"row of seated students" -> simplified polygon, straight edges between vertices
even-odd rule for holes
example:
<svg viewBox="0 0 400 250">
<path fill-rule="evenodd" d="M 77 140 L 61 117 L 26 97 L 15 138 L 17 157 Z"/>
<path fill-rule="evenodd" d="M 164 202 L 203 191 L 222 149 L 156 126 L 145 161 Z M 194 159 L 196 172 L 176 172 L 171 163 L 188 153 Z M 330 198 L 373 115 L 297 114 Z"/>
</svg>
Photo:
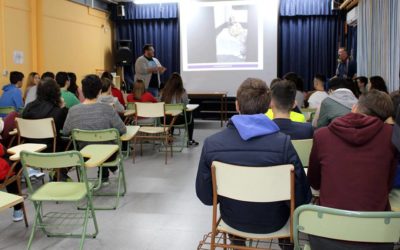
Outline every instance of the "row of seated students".
<svg viewBox="0 0 400 250">
<path fill-rule="evenodd" d="M 30 74 L 36 85 L 29 85 L 22 114 L 13 112 L 4 118 L 4 124 L 2 120 L 0 124 L 8 128 L 4 130 L 3 135 L 7 135 L 14 125 L 15 118 L 19 115 L 25 119 L 31 119 L 54 118 L 57 134 L 58 132 L 56 152 L 65 151 L 68 142 L 62 136 L 69 136 L 73 129 L 84 129 L 91 130 L 115 128 L 122 134 L 126 132 L 126 127 L 119 114 L 125 110 L 122 93 L 114 88 L 112 82 L 112 75 L 106 72 L 100 78 L 96 75 L 87 75 L 82 81 L 82 86 L 70 89 L 72 81 L 76 86 L 76 77 L 71 77 L 71 73 L 59 72 L 55 75 L 50 72 L 45 72 L 40 79 L 36 73 Z M 19 72 L 11 72 L 10 77 L 10 84 L 4 87 L 5 92 L 0 98 L 0 106 L 13 106 L 17 110 L 23 106 L 23 97 L 20 89 L 24 76 Z M 188 103 L 187 93 L 183 87 L 182 80 L 179 74 L 174 73 L 166 86 L 163 93 L 161 99 L 169 103 Z M 8 161 L 0 161 L 0 181 L 4 180 L 5 176 L 10 165 Z M 115 173 L 116 168 L 111 167 L 102 171 L 102 182 L 107 185 L 110 172 Z M 46 143 L 48 146 L 45 152 L 52 152 L 52 140 L 37 140 L 29 139 L 24 142 Z M 13 221 L 19 221 L 23 218 L 20 205 L 16 205 L 14 208 Z M 189 126 L 189 144 L 194 145 L 199 144 L 192 139 L 193 133 L 193 121 Z M 62 181 L 70 181 L 67 170 L 63 170 L 60 177 Z M 17 184 L 6 187 L 10 193 L 18 193 Z M 31 169 L 30 174 L 37 177 L 41 177 L 43 173 Z M 140 101 L 143 94 L 148 93 L 142 88 L 142 93 L 136 101 Z M 5 152 L 1 146 L 0 155 Z M 178 122 L 185 119 L 178 117 Z M 2 140 L 3 145 L 9 144 Z M 139 79 L 137 86 L 141 86 Z M 34 91 L 34 97 L 30 96 Z"/>
<path fill-rule="evenodd" d="M 329 119 L 325 126 L 317 129 L 314 134 L 313 127 L 308 123 L 291 121 L 291 112 L 296 103 L 296 85 L 290 80 L 275 80 L 270 89 L 261 79 L 249 78 L 243 82 L 237 91 L 236 108 L 240 115 L 233 116 L 224 130 L 207 138 L 204 143 L 199 163 L 196 181 L 196 192 L 199 199 L 206 205 L 212 205 L 213 201 L 211 167 L 212 161 L 220 161 L 225 163 L 243 166 L 271 166 L 293 164 L 295 171 L 295 206 L 310 203 L 312 197 L 310 187 L 320 191 L 320 195 L 317 204 L 328 207 L 358 211 L 390 211 L 389 194 L 394 186 L 396 167 L 398 163 L 396 150 L 392 143 L 392 125 L 385 123 L 394 113 L 393 102 L 387 93 L 372 89 L 363 94 L 346 114 L 338 114 L 336 118 Z M 235 200 L 224 197 L 218 197 L 221 216 L 225 223 L 236 229 L 251 233 L 270 233 L 278 230 L 285 225 L 289 217 L 289 203 L 285 202 L 254 203 Z M 368 249 L 393 249 L 393 244 L 381 244 L 377 245 L 338 241 L 319 237 L 310 237 L 311 249 L 359 249 L 364 246 Z M 313 142 L 307 176 L 290 140 L 313 138 Z M 346 80 L 337 78 L 330 81 L 331 88 L 336 85 L 336 91 L 346 86 Z M 231 236 L 231 242 L 237 245 L 244 244 L 243 239 Z M 274 116 L 270 119 L 264 114 L 269 108 Z M 292 246 L 282 245 L 282 249 L 292 249 Z M 260 192 L 273 192 L 273 190 L 260 190 Z M 279 243 L 286 243 L 289 241 L 284 239 Z"/>
</svg>

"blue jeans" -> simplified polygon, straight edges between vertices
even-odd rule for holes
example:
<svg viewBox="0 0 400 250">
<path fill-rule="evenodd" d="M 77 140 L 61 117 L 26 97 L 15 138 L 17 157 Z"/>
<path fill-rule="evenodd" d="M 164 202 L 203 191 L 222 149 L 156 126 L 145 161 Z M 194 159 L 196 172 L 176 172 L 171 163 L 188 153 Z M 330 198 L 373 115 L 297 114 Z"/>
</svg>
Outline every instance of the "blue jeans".
<svg viewBox="0 0 400 250">
<path fill-rule="evenodd" d="M 159 91 L 158 88 L 150 88 L 150 87 L 146 90 L 149 92 L 156 98 L 158 98 Z"/>
</svg>

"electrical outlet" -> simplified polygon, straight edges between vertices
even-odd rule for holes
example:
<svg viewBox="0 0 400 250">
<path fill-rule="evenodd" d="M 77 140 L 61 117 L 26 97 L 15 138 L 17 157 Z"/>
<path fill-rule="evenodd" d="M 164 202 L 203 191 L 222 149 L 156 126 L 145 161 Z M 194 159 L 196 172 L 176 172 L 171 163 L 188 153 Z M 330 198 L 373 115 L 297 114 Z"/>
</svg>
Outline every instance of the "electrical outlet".
<svg viewBox="0 0 400 250">
<path fill-rule="evenodd" d="M 2 76 L 6 77 L 8 74 L 8 70 L 5 69 L 4 71 L 3 69 Z"/>
</svg>

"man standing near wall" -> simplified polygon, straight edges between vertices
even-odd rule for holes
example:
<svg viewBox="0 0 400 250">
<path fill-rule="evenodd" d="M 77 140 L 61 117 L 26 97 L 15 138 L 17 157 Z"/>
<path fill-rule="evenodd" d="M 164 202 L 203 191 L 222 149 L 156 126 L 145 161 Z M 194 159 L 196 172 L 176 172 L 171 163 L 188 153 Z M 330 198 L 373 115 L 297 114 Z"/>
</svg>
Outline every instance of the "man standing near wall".
<svg viewBox="0 0 400 250">
<path fill-rule="evenodd" d="M 336 77 L 349 79 L 353 79 L 354 76 L 356 76 L 357 66 L 355 61 L 350 59 L 350 58 L 347 51 L 345 47 L 340 47 L 338 51 L 338 65 L 336 71 Z"/>
<path fill-rule="evenodd" d="M 146 44 L 143 48 L 143 55 L 138 58 L 135 63 L 135 82 L 138 78 L 143 80 L 148 91 L 155 97 L 157 98 L 160 85 L 160 74 L 163 74 L 166 70 L 166 68 L 162 66 L 158 59 L 154 57 L 154 47 L 150 44 Z"/>
</svg>

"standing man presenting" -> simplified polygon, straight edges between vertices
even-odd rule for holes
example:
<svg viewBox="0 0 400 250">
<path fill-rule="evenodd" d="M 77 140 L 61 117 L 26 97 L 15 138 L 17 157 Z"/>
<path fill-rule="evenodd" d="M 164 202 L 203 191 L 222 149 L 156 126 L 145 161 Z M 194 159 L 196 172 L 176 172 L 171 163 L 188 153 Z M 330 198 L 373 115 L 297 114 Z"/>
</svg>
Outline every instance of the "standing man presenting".
<svg viewBox="0 0 400 250">
<path fill-rule="evenodd" d="M 146 44 L 143 48 L 143 55 L 138 58 L 135 63 L 135 82 L 139 79 L 143 80 L 147 89 L 154 97 L 158 97 L 158 95 L 160 84 L 160 74 L 163 74 L 166 70 L 166 68 L 162 66 L 158 59 L 154 57 L 154 47 L 150 44 Z"/>
<path fill-rule="evenodd" d="M 350 58 L 347 51 L 345 47 L 340 47 L 338 51 L 338 65 L 336 71 L 336 77 L 348 79 L 352 79 L 356 76 L 357 66 L 355 61 L 354 60 L 350 60 Z"/>
</svg>

